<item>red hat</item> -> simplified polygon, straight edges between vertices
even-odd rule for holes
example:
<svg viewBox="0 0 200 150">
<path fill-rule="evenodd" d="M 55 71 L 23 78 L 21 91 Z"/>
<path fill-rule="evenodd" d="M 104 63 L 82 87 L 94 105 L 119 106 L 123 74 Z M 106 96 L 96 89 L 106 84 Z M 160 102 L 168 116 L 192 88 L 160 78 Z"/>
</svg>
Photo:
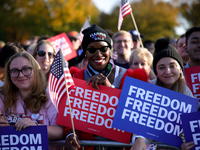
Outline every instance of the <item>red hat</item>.
<svg viewBox="0 0 200 150">
<path fill-rule="evenodd" d="M 79 37 L 79 33 L 76 31 L 70 31 L 67 35 L 69 38 L 73 38 L 78 39 Z"/>
</svg>

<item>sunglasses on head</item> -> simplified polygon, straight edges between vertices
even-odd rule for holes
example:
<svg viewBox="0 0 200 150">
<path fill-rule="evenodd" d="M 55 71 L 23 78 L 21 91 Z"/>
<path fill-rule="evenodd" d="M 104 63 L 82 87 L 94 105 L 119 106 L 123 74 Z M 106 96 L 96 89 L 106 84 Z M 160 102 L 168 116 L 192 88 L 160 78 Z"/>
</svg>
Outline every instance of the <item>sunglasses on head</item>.
<svg viewBox="0 0 200 150">
<path fill-rule="evenodd" d="M 94 54 L 98 51 L 96 50 L 100 50 L 100 52 L 104 53 L 108 51 L 109 47 L 110 46 L 103 46 L 99 48 L 87 48 L 88 53 L 93 54 Z"/>
<path fill-rule="evenodd" d="M 47 52 L 41 51 L 37 51 L 38 56 L 42 57 L 46 55 Z M 54 58 L 55 56 L 56 55 L 52 52 L 48 52 L 49 59 L 50 58 Z"/>
</svg>

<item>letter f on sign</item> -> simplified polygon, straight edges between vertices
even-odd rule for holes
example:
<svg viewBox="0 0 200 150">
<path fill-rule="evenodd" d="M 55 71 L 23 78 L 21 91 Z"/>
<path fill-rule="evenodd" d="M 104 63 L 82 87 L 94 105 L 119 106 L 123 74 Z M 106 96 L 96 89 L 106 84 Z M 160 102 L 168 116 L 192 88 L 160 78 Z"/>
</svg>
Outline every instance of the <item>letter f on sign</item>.
<svg viewBox="0 0 200 150">
<path fill-rule="evenodd" d="M 190 126 L 192 132 L 195 132 L 195 128 L 197 128 L 199 126 L 195 123 L 197 123 L 197 120 L 193 120 L 195 121 L 191 121 L 189 122 Z"/>
<path fill-rule="evenodd" d="M 194 145 L 198 145 L 198 141 L 200 141 L 200 133 L 197 133 L 192 135 L 194 143 L 196 144 Z"/>
</svg>

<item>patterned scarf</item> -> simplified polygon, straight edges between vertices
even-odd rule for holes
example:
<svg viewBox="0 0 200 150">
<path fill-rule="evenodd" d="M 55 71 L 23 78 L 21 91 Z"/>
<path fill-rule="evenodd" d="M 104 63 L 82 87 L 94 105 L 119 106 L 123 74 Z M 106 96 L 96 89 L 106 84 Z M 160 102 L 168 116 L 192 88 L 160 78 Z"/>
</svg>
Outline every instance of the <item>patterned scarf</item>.
<svg viewBox="0 0 200 150">
<path fill-rule="evenodd" d="M 103 70 L 99 71 L 95 70 L 89 63 L 87 66 L 86 72 L 87 71 L 89 73 L 90 77 L 95 75 L 101 73 L 105 76 L 108 77 L 112 71 L 112 70 L 114 67 L 115 66 L 113 61 L 114 60 L 110 59 L 107 64 L 106 66 Z"/>
</svg>

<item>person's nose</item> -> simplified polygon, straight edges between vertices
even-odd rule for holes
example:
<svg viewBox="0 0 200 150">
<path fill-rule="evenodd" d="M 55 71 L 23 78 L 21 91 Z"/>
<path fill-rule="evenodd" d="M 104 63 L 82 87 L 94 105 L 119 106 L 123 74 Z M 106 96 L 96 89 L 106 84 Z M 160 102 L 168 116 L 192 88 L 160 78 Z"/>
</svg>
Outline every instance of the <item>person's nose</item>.
<svg viewBox="0 0 200 150">
<path fill-rule="evenodd" d="M 46 54 L 44 56 L 45 59 L 49 59 L 49 56 L 47 51 Z"/>
<path fill-rule="evenodd" d="M 19 76 L 17 77 L 23 77 L 24 76 L 22 72 L 23 71 L 19 71 Z"/>
<path fill-rule="evenodd" d="M 98 49 L 96 52 L 97 55 L 102 55 L 101 51 Z"/>
<path fill-rule="evenodd" d="M 122 40 L 123 41 L 120 41 L 119 45 L 122 46 L 126 45 L 124 44 L 126 43 Z"/>
<path fill-rule="evenodd" d="M 170 74 L 171 72 L 171 70 L 168 66 L 165 70 L 165 74 Z"/>
</svg>

